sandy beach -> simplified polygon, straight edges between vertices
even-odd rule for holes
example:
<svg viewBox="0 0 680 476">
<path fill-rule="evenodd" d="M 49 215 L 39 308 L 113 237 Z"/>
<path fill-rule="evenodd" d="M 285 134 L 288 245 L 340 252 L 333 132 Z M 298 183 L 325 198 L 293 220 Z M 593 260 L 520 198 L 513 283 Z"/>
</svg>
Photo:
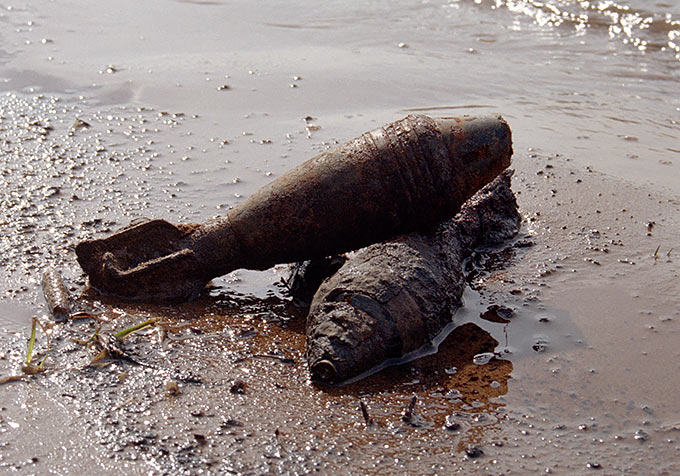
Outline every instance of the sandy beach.
<svg viewBox="0 0 680 476">
<path fill-rule="evenodd" d="M 672 475 L 680 472 L 680 279 L 680 94 L 680 4 L 557 2 L 549 8 L 536 2 L 436 1 L 373 2 L 362 5 L 260 2 L 256 5 L 159 0 L 142 4 L 127 1 L 106 7 L 77 1 L 0 4 L 0 231 L 0 378 L 22 373 L 33 316 L 50 323 L 39 279 L 47 266 L 60 266 L 74 299 L 74 310 L 92 316 L 38 329 L 35 356 L 44 356 L 47 328 L 51 342 L 43 373 L 0 385 L 0 469 L 11 474 L 580 474 Z M 279 175 L 326 149 L 411 113 L 445 116 L 502 114 L 514 132 L 513 185 L 524 221 L 518 238 L 501 246 L 479 250 L 469 262 L 469 288 L 453 321 L 458 325 L 434 353 L 341 387 L 312 385 L 304 356 L 305 309 L 294 307 L 280 282 L 289 272 L 285 263 L 266 271 L 239 270 L 215 280 L 209 292 L 194 302 L 175 305 L 131 304 L 88 291 L 73 248 L 81 239 L 105 236 L 138 217 L 165 218 L 176 223 L 204 221 L 227 210 Z M 160 323 L 128 337 L 125 346 L 133 362 L 118 359 L 88 366 L 96 354 L 84 344 L 96 331 L 115 332 L 153 317 Z M 511 322 L 493 322 L 482 317 L 493 304 L 514 309 Z"/>
</svg>

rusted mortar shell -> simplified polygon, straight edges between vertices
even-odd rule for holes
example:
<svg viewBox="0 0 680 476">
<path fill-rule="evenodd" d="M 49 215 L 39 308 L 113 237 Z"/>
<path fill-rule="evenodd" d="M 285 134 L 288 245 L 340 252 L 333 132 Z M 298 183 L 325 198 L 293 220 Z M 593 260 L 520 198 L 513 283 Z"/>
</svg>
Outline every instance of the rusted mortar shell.
<svg viewBox="0 0 680 476">
<path fill-rule="evenodd" d="M 501 117 L 435 119 L 421 115 L 410 115 L 403 119 L 366 133 L 335 149 L 327 151 L 300 165 L 258 191 L 224 217 L 199 225 L 176 226 L 158 219 L 106 239 L 83 242 L 76 249 L 79 262 L 90 278 L 91 285 L 103 292 L 135 299 L 185 299 L 195 296 L 209 280 L 238 268 L 265 269 L 278 264 L 325 256 L 358 248 L 415 230 L 430 227 L 456 213 L 465 200 L 509 166 L 512 152 L 510 128 Z"/>
<path fill-rule="evenodd" d="M 519 229 L 520 219 L 515 198 L 510 189 L 510 170 L 495 179 L 465 204 L 459 215 L 442 223 L 430 233 L 416 232 L 358 250 L 335 274 L 321 284 L 312 301 L 307 322 L 307 358 L 312 379 L 334 384 L 361 375 L 388 359 L 400 357 L 430 343 L 452 320 L 453 313 L 460 305 L 465 283 L 463 260 L 478 246 L 504 240 L 515 235 Z"/>
</svg>

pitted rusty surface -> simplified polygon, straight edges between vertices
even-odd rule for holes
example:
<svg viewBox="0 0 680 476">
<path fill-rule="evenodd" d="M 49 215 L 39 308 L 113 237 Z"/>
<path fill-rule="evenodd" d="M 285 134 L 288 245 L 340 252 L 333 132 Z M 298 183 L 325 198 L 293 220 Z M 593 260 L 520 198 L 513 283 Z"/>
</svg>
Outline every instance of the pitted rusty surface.
<svg viewBox="0 0 680 476">
<path fill-rule="evenodd" d="M 79 262 L 89 276 L 91 285 L 102 292 L 134 299 L 188 299 L 196 296 L 210 279 L 239 268 L 266 269 L 276 264 L 326 256 L 363 247 L 407 232 L 426 229 L 455 214 L 467 199 L 509 166 L 512 150 L 509 126 L 499 117 L 472 119 L 435 119 L 421 115 L 410 116 L 365 134 L 335 149 L 323 153 L 300 165 L 261 189 L 224 217 L 199 226 L 176 226 L 162 220 L 156 220 L 132 227 L 106 239 L 83 242 L 77 248 Z"/>
<path fill-rule="evenodd" d="M 518 232 L 521 219 L 515 198 L 510 188 L 511 172 L 507 171 L 474 196 L 454 219 L 444 222 L 430 233 L 414 233 L 364 248 L 349 258 L 338 271 L 322 283 L 315 295 L 309 312 L 307 328 L 307 358 L 313 379 L 336 382 L 353 378 L 391 358 L 397 358 L 430 343 L 452 320 L 453 313 L 460 305 L 465 283 L 463 261 L 479 245 L 495 243 L 511 238 Z"/>
</svg>

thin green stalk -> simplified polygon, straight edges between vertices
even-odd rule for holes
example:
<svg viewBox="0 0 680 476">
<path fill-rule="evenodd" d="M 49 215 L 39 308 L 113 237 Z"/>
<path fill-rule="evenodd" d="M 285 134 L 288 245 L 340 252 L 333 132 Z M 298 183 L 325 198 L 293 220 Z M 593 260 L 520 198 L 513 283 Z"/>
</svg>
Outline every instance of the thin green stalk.
<svg viewBox="0 0 680 476">
<path fill-rule="evenodd" d="M 36 335 L 36 326 L 37 318 L 33 316 L 32 321 L 32 326 L 31 333 L 28 344 L 26 360 L 26 365 L 30 365 L 34 348 Z"/>
<path fill-rule="evenodd" d="M 154 324 L 160 320 L 160 318 L 152 318 L 133 326 L 125 329 L 114 334 L 114 337 L 119 340 L 121 340 L 130 334 L 146 327 Z"/>
</svg>

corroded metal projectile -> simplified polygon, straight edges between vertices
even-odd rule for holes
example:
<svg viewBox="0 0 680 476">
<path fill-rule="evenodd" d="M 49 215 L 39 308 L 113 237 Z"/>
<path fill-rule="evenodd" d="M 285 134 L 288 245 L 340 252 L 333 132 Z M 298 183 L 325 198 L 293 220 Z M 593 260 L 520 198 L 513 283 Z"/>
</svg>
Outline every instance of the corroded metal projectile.
<svg viewBox="0 0 680 476">
<path fill-rule="evenodd" d="M 201 224 L 174 225 L 163 220 L 155 220 L 132 226 L 107 238 L 81 242 L 76 248 L 79 263 L 89 277 L 91 286 L 105 293 L 133 299 L 166 299 L 183 300 L 196 296 L 210 279 L 240 268 L 265 269 L 278 264 L 325 256 L 358 248 L 418 229 L 424 229 L 454 215 L 469 197 L 509 166 L 512 152 L 510 128 L 501 117 L 435 119 L 421 115 L 410 115 L 403 119 L 366 133 L 337 148 L 324 152 L 293 169 L 258 191 L 223 217 Z"/>
<path fill-rule="evenodd" d="M 454 312 L 460 305 L 465 284 L 464 261 L 478 246 L 497 243 L 512 237 L 518 232 L 521 220 L 515 198 L 510 188 L 511 173 L 507 170 L 466 203 L 455 218 L 445 221 L 429 232 L 416 232 L 371 245 L 356 252 L 331 276 L 322 283 L 313 298 L 307 321 L 306 353 L 312 379 L 328 383 L 342 382 L 370 371 L 389 359 L 397 359 L 430 344 L 453 319 Z"/>
</svg>

